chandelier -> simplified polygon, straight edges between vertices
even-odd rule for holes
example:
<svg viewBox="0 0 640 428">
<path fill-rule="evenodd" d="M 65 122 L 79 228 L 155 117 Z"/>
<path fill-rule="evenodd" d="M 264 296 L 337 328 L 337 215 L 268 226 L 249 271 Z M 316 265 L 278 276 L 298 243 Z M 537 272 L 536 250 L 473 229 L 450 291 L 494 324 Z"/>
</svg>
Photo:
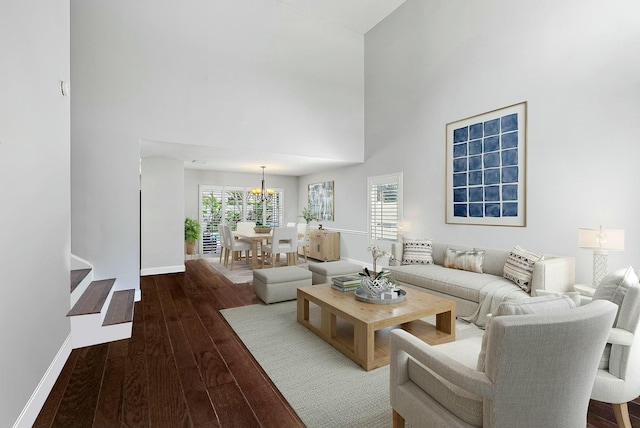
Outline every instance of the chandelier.
<svg viewBox="0 0 640 428">
<path fill-rule="evenodd" d="M 250 191 L 257 201 L 261 201 L 262 202 L 271 200 L 274 194 L 275 194 L 275 190 L 270 188 L 266 188 L 265 185 L 264 170 L 266 167 L 261 165 L 262 171 L 262 176 L 261 187 L 256 187 L 251 189 Z"/>
</svg>

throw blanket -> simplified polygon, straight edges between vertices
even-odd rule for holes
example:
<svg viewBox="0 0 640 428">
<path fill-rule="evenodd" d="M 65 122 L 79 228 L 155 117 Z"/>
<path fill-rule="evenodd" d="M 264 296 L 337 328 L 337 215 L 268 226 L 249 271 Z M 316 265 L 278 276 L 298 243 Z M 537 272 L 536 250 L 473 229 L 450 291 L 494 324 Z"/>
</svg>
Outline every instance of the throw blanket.
<svg viewBox="0 0 640 428">
<path fill-rule="evenodd" d="M 468 322 L 473 323 L 480 328 L 484 329 L 487 315 L 492 313 L 510 294 L 522 291 L 517 287 L 513 287 L 513 284 L 508 284 L 501 280 L 487 283 L 480 291 L 480 303 L 474 313 L 467 317 L 458 317 L 461 319 Z"/>
</svg>

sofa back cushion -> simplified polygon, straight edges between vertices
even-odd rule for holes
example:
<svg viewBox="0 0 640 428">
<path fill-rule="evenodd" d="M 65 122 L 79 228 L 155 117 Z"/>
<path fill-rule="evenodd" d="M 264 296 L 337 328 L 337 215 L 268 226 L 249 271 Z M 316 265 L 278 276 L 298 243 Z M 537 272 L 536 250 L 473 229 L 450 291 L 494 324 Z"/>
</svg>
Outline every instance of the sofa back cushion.
<svg viewBox="0 0 640 428">
<path fill-rule="evenodd" d="M 499 249 L 485 248 L 475 248 L 474 251 L 484 251 L 485 254 L 484 259 L 484 264 L 483 269 L 484 273 L 487 273 L 502 277 L 504 273 L 504 269 L 505 263 L 510 254 L 510 250 Z"/>
</svg>

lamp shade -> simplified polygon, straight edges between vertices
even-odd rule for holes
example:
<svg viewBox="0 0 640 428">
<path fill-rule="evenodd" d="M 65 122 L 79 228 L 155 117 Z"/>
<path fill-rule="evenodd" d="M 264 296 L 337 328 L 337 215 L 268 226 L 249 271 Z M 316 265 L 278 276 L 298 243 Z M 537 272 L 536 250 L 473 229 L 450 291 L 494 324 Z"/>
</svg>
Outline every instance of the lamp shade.
<svg viewBox="0 0 640 428">
<path fill-rule="evenodd" d="M 584 228 L 579 228 L 579 247 L 582 248 L 600 250 L 616 250 L 620 251 L 624 250 L 624 229 Z"/>
</svg>

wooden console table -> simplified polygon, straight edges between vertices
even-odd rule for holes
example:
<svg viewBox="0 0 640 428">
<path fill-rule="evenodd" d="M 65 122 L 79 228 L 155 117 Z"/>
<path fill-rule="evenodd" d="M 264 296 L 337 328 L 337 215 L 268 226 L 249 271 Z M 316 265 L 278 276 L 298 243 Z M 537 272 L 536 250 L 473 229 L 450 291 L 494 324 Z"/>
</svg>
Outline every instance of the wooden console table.
<svg viewBox="0 0 640 428">
<path fill-rule="evenodd" d="M 334 261 L 340 259 L 340 232 L 321 230 L 310 230 L 308 237 L 308 252 L 307 256 L 314 259 L 325 261 Z"/>
</svg>

